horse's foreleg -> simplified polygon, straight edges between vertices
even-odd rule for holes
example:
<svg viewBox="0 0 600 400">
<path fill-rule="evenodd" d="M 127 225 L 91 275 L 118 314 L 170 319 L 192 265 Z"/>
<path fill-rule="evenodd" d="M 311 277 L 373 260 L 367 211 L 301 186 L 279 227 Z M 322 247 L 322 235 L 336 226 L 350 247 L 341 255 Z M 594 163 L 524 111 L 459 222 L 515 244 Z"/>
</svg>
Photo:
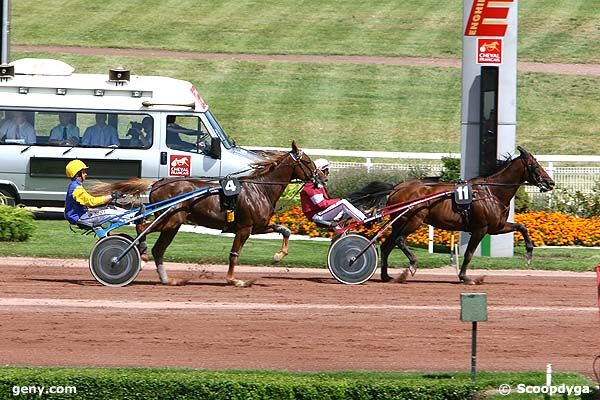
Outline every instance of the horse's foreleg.
<svg viewBox="0 0 600 400">
<path fill-rule="evenodd" d="M 252 227 L 240 227 L 236 232 L 230 253 L 229 258 L 229 266 L 226 278 L 227 283 L 235 286 L 242 287 L 248 286 L 252 283 L 248 283 L 242 280 L 236 279 L 234 277 L 234 269 L 238 262 L 239 258 L 239 254 L 243 246 L 250 235 Z"/>
<path fill-rule="evenodd" d="M 484 229 L 480 231 L 472 232 L 467 247 L 461 267 L 459 274 L 460 281 L 466 284 L 476 284 L 480 282 L 467 277 L 466 274 L 467 269 L 477 247 L 481 241 L 486 232 Z"/>
<path fill-rule="evenodd" d="M 277 232 L 282 234 L 283 238 L 282 242 L 282 246 L 279 252 L 275 253 L 273 257 L 273 263 L 277 263 L 283 259 L 284 257 L 288 255 L 289 243 L 289 239 L 291 235 L 291 230 L 285 226 L 279 225 L 272 225 L 268 227 L 273 231 Z"/>
<path fill-rule="evenodd" d="M 522 234 L 525 243 L 526 253 L 525 258 L 526 262 L 526 266 L 529 267 L 531 263 L 533 254 L 533 250 L 534 246 L 531 240 L 525 225 L 521 224 L 507 222 L 504 227 L 505 228 L 493 233 L 495 234 L 499 234 L 512 232 L 517 231 Z"/>
<path fill-rule="evenodd" d="M 164 267 L 163 262 L 163 257 L 166 250 L 174 238 L 178 231 L 179 227 L 178 225 L 177 228 L 173 229 L 165 230 L 161 232 L 159 237 L 152 249 L 152 254 L 154 258 L 157 270 L 160 280 L 162 284 L 170 284 L 174 283 L 169 280 L 168 275 Z"/>
<path fill-rule="evenodd" d="M 418 264 L 418 261 L 415 255 L 406 245 L 406 236 L 400 235 L 396 241 L 396 244 L 402 251 L 409 260 L 409 266 L 408 271 L 404 271 L 401 277 L 399 277 L 400 281 L 405 281 L 409 271 L 413 277 L 416 272 Z"/>
</svg>

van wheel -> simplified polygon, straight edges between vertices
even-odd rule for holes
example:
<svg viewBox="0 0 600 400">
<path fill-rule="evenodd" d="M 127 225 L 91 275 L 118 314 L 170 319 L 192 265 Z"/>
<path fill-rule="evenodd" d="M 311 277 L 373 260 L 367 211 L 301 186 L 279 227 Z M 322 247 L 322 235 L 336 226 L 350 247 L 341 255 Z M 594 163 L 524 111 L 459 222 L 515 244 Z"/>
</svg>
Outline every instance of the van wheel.
<svg viewBox="0 0 600 400">
<path fill-rule="evenodd" d="M 0 204 L 5 205 L 11 206 L 15 206 L 16 202 L 14 194 L 11 190 L 5 187 L 0 187 Z"/>
</svg>

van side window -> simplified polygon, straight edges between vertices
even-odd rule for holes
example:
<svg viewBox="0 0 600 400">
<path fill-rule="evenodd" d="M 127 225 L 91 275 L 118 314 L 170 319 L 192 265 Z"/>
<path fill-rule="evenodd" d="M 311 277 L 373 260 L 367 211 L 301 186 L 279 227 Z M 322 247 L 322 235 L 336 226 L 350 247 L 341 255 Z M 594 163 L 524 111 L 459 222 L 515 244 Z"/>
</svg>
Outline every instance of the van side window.
<svg viewBox="0 0 600 400">
<path fill-rule="evenodd" d="M 176 150 L 192 152 L 196 153 L 209 154 L 210 150 L 211 138 L 206 127 L 202 122 L 200 118 L 195 116 L 168 115 L 166 129 L 166 141 L 169 148 Z"/>
<path fill-rule="evenodd" d="M 6 111 L 2 123 L 0 126 L 0 142 L 8 144 L 14 144 L 31 145 L 35 144 L 37 140 L 33 124 L 34 118 L 31 113 L 22 111 Z"/>
<path fill-rule="evenodd" d="M 126 139 L 121 139 L 122 146 L 134 148 L 147 148 L 151 147 L 153 140 L 154 124 L 154 120 L 151 116 L 147 115 L 140 119 L 137 115 L 131 118 L 126 130 Z"/>
<path fill-rule="evenodd" d="M 38 113 L 37 123 L 39 128 L 40 135 L 38 137 L 38 144 L 45 143 L 56 146 L 77 146 L 81 138 L 80 130 L 77 125 L 75 113 L 63 112 L 58 114 L 42 113 Z M 50 136 L 40 136 L 44 132 L 48 132 Z M 46 129 L 41 128 L 45 125 Z M 49 125 L 51 128 L 47 129 Z"/>
<path fill-rule="evenodd" d="M 0 110 L 0 144 L 11 144 L 52 146 L 91 147 L 113 147 L 135 149 L 147 149 L 151 147 L 154 139 L 154 120 L 149 114 L 135 114 L 58 111 L 36 111 Z"/>
<path fill-rule="evenodd" d="M 95 123 L 86 128 L 80 143 L 84 146 L 93 147 L 119 147 L 120 144 L 117 130 L 113 124 L 108 124 L 108 114 L 104 113 L 95 113 Z M 110 119 L 114 121 L 114 118 Z"/>
</svg>

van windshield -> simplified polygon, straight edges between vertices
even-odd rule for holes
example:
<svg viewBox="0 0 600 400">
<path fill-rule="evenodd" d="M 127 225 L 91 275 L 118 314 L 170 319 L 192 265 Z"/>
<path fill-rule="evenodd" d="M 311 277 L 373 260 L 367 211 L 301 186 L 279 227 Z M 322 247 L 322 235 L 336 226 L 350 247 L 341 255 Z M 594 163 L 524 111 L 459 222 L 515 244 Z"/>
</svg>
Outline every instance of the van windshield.
<svg viewBox="0 0 600 400">
<path fill-rule="evenodd" d="M 229 149 L 233 147 L 234 147 L 233 141 L 232 141 L 222 129 L 212 114 L 207 110 L 205 113 L 210 124 L 211 125 L 223 144 L 225 148 Z"/>
</svg>

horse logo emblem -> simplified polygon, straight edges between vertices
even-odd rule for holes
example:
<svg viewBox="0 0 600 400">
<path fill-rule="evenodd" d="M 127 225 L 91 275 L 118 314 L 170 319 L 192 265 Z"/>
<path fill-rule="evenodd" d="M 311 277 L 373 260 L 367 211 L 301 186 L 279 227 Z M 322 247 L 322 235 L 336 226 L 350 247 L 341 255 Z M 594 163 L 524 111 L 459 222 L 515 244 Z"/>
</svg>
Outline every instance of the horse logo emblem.
<svg viewBox="0 0 600 400">
<path fill-rule="evenodd" d="M 185 155 L 171 155 L 169 165 L 169 176 L 191 176 L 191 156 Z"/>
<path fill-rule="evenodd" d="M 502 38 L 496 38 L 494 39 L 478 39 L 477 42 L 478 51 L 477 54 L 477 64 L 502 64 Z"/>
</svg>

